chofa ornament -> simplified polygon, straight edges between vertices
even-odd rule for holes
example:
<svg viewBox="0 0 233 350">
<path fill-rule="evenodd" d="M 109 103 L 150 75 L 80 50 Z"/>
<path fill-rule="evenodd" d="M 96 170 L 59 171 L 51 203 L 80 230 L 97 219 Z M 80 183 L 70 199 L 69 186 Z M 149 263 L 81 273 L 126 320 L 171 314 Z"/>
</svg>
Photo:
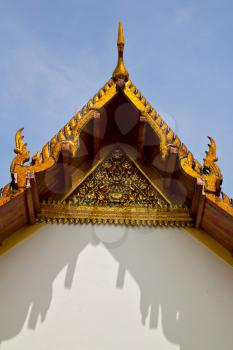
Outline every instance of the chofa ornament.
<svg viewBox="0 0 233 350">
<path fill-rule="evenodd" d="M 208 144 L 210 150 L 206 151 L 206 156 L 204 160 L 204 170 L 206 170 L 210 173 L 214 174 L 219 178 L 221 179 L 222 177 L 221 171 L 217 164 L 215 163 L 219 160 L 218 159 L 216 155 L 216 143 L 214 139 L 212 137 L 208 136 L 209 140 L 210 140 L 210 144 Z"/>
<path fill-rule="evenodd" d="M 24 143 L 24 137 L 22 134 L 24 128 L 20 128 L 16 133 L 15 138 L 15 146 L 14 151 L 16 155 L 12 161 L 10 167 L 11 179 L 11 183 L 7 184 L 3 189 L 1 193 L 0 201 L 0 205 L 6 204 L 10 200 L 24 191 L 28 187 L 30 187 L 30 179 L 34 177 L 34 173 L 46 170 L 47 169 L 54 165 L 58 158 L 60 151 L 70 154 L 72 156 L 74 156 L 78 148 L 79 143 L 78 140 L 78 135 L 70 135 L 70 139 L 68 141 L 65 137 L 62 140 L 57 137 L 53 141 L 53 143 L 47 144 L 43 147 L 42 152 L 38 152 L 33 156 L 30 164 L 24 165 L 26 163 L 30 161 L 30 153 L 27 147 L 27 143 Z"/>
</svg>

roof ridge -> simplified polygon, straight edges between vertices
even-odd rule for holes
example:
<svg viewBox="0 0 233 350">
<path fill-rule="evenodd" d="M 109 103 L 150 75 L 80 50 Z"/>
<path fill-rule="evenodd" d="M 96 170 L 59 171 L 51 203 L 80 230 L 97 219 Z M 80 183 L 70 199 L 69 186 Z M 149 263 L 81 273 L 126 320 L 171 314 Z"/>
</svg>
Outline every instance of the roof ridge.
<svg viewBox="0 0 233 350">
<path fill-rule="evenodd" d="M 23 167 L 24 171 L 17 169 L 20 175 L 24 176 L 20 189 L 26 187 L 26 174 L 28 171 L 39 172 L 47 169 L 54 165 L 57 160 L 62 147 L 74 154 L 78 148 L 79 135 L 82 129 L 91 119 L 95 118 L 99 110 L 117 94 L 119 90 L 119 86 L 122 91 L 140 112 L 160 139 L 160 147 L 162 159 L 166 159 L 171 149 L 175 148 L 178 155 L 181 167 L 184 172 L 190 176 L 197 179 L 202 178 L 206 190 L 214 193 L 219 192 L 219 187 L 222 180 L 222 175 L 220 169 L 215 163 L 217 161 L 216 154 L 216 144 L 213 138 L 209 137 L 210 141 L 209 150 L 206 154 L 203 167 L 194 157 L 192 153 L 168 125 L 163 118 L 130 80 L 118 85 L 118 81 L 115 82 L 112 78 L 82 107 L 82 109 L 75 114 L 63 128 L 44 145 L 41 152 L 37 152 L 32 158 L 32 164 L 26 167 Z M 11 170 L 14 173 L 16 169 Z M 6 187 L 4 193 L 7 192 Z M 12 163 L 15 162 L 15 158 Z"/>
<path fill-rule="evenodd" d="M 198 160 L 194 158 L 193 154 L 168 125 L 162 117 L 150 103 L 142 94 L 138 88 L 133 84 L 131 80 L 127 80 L 124 91 L 126 95 L 142 113 L 160 139 L 160 146 L 163 160 L 167 157 L 169 152 L 168 147 L 176 147 L 182 169 L 190 176 L 196 178 L 202 178 L 205 183 L 205 190 L 212 192 L 219 192 L 220 186 L 223 178 L 219 167 L 215 164 L 217 160 L 216 153 L 216 143 L 212 137 L 208 137 L 210 140 L 209 149 L 204 160 L 203 167 Z"/>
</svg>

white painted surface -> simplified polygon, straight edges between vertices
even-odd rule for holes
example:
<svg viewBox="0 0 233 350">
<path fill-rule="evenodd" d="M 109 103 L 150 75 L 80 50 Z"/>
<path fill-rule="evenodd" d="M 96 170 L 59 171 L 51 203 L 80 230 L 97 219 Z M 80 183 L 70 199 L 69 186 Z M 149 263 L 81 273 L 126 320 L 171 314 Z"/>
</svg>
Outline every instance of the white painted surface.
<svg viewBox="0 0 233 350">
<path fill-rule="evenodd" d="M 141 349 L 175 350 L 233 350 L 233 270 L 182 229 L 118 227 L 114 226 L 70 225 L 46 225 L 0 258 L 0 349 L 5 350 L 97 350 Z"/>
</svg>

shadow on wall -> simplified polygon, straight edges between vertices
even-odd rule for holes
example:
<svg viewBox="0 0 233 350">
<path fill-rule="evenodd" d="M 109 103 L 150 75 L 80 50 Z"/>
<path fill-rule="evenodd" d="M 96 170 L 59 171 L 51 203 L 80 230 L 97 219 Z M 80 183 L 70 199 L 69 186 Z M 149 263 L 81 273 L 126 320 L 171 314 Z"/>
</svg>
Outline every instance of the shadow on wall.
<svg viewBox="0 0 233 350">
<path fill-rule="evenodd" d="M 114 226 L 98 226 L 98 229 L 91 225 L 79 227 L 70 225 L 69 230 L 64 230 L 64 225 L 53 225 L 53 229 L 49 230 L 45 227 L 13 249 L 16 250 L 3 255 L 0 260 L 0 343 L 12 338 L 19 334 L 22 329 L 30 311 L 28 325 L 29 329 L 35 329 L 38 321 L 44 321 L 52 301 L 53 291 L 53 282 L 62 269 L 67 267 L 64 287 L 71 288 L 75 269 L 78 269 L 78 257 L 84 248 L 90 244 L 96 246 L 102 243 L 109 252 L 119 264 L 118 274 L 116 278 L 116 288 L 124 288 L 124 283 L 126 272 L 132 276 L 140 288 L 140 311 L 142 324 L 149 323 L 150 329 L 157 328 L 158 322 L 158 309 L 162 310 L 162 325 L 164 334 L 169 341 L 180 346 L 181 350 L 232 349 L 233 339 L 232 327 L 233 317 L 233 272 L 230 268 L 197 242 L 182 229 L 150 228 L 122 227 L 122 233 L 117 241 L 108 241 L 108 234 L 114 234 Z M 17 259 L 10 259 L 10 254 L 16 253 Z"/>
</svg>

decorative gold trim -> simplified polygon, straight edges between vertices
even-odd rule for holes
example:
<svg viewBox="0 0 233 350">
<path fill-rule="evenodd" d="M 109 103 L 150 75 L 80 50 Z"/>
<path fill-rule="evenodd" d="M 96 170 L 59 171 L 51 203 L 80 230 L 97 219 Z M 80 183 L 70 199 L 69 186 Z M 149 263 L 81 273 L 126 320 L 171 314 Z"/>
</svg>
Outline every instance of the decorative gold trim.
<svg viewBox="0 0 233 350">
<path fill-rule="evenodd" d="M 168 155 L 168 143 L 166 137 L 166 129 L 161 128 L 159 124 L 158 125 L 157 120 L 152 119 L 148 112 L 141 112 L 142 116 L 146 119 L 148 123 L 159 138 L 160 140 L 160 149 L 163 161 Z M 162 124 L 165 125 L 165 124 L 166 123 Z"/>
<path fill-rule="evenodd" d="M 146 173 L 142 168 L 131 156 L 127 154 L 127 155 L 132 162 L 133 162 L 136 167 L 142 174 L 156 191 L 159 193 L 162 198 L 164 198 L 167 203 L 171 206 L 172 206 L 172 202 L 170 200 L 158 187 L 155 183 L 151 181 L 151 180 L 147 175 Z"/>
<path fill-rule="evenodd" d="M 186 232 L 191 235 L 200 242 L 205 245 L 208 249 L 219 257 L 232 267 L 233 267 L 233 258 L 231 253 L 219 243 L 204 231 L 199 229 L 191 228 L 186 228 Z"/>
<path fill-rule="evenodd" d="M 4 205 L 11 201 L 14 198 L 18 196 L 23 192 L 24 192 L 24 189 L 12 190 L 11 192 L 11 185 L 9 182 L 3 189 L 0 199 L 0 206 Z"/>
<path fill-rule="evenodd" d="M 70 191 L 66 193 L 64 197 L 63 197 L 61 201 L 65 201 L 74 191 L 80 184 L 84 182 L 89 175 L 94 171 L 103 160 L 104 159 L 101 159 L 96 162 L 97 163 L 92 164 L 92 166 L 90 170 L 86 172 L 84 176 L 82 178 L 80 182 L 80 178 L 75 184 L 74 183 Z"/>
<path fill-rule="evenodd" d="M 159 209 L 141 208 L 122 208 L 82 206 L 77 207 L 73 205 L 65 203 L 65 204 L 57 202 L 47 203 L 43 202 L 41 208 L 41 212 L 38 216 L 38 222 L 65 223 L 67 222 L 72 223 L 102 223 L 134 225 L 174 226 L 183 227 L 187 226 L 192 227 L 192 220 L 189 215 L 188 209 L 180 208 Z"/>
<path fill-rule="evenodd" d="M 4 255 L 6 253 L 11 249 L 26 239 L 30 236 L 34 234 L 37 234 L 41 227 L 45 226 L 45 223 L 40 223 L 42 224 L 36 223 L 33 225 L 26 225 L 22 227 L 22 228 L 18 230 L 1 242 L 0 249 L 0 256 Z"/>
<path fill-rule="evenodd" d="M 16 133 L 15 140 L 16 145 L 14 151 L 16 153 L 16 157 L 12 161 L 10 169 L 11 174 L 16 174 L 17 178 L 17 185 L 15 189 L 11 190 L 11 184 L 7 184 L 4 188 L 0 198 L 0 206 L 4 205 L 24 191 L 27 183 L 27 174 L 40 172 L 52 167 L 57 161 L 61 150 L 70 153 L 73 157 L 79 148 L 79 139 L 80 133 L 83 128 L 91 119 L 95 118 L 97 111 L 95 111 L 100 109 L 117 94 L 116 85 L 114 81 L 111 78 L 98 93 L 82 108 L 81 112 L 78 112 L 58 133 L 42 148 L 42 152 L 37 152 L 32 158 L 31 165 L 22 165 L 30 160 L 30 153 L 27 148 L 27 144 L 24 143 L 22 134 L 23 128 L 19 129 Z"/>
<path fill-rule="evenodd" d="M 61 201 L 63 201 L 67 199 L 82 182 L 84 182 L 87 177 L 103 162 L 104 158 L 108 156 L 111 152 L 108 152 L 95 162 L 90 165 L 92 167 L 85 174 L 85 175 L 73 184 L 72 183 L 72 188 L 66 193 L 64 197 L 62 197 Z M 126 148 L 128 147 L 123 147 L 123 149 L 127 156 L 134 164 L 143 175 L 148 181 L 155 189 L 166 201 L 168 204 L 172 205 L 172 203 L 168 197 L 164 194 L 148 176 L 146 173 L 139 164 L 135 160 L 133 156 L 129 154 L 129 149 Z"/>
<path fill-rule="evenodd" d="M 233 216 L 233 200 L 229 198 L 226 194 L 222 193 L 222 198 L 217 196 L 214 194 L 210 193 L 206 193 L 206 198 L 207 198 L 212 202 L 225 211 L 232 216 Z"/>
<path fill-rule="evenodd" d="M 67 200 L 74 202 L 79 206 L 87 205 L 104 206 L 108 205 L 121 206 L 149 207 L 153 208 L 168 207 L 173 207 L 173 204 L 168 200 L 166 198 L 161 191 L 157 190 L 156 186 L 151 182 L 135 162 L 120 148 L 114 148 L 98 165 L 98 167 L 94 167 L 87 177 L 75 188 Z"/>
<path fill-rule="evenodd" d="M 91 99 L 88 102 L 82 109 L 81 111 L 76 113 L 64 127 L 64 128 L 59 131 L 58 134 L 54 136 L 48 144 L 43 147 L 43 151 L 46 146 L 46 157 L 48 158 L 52 156 L 57 161 L 60 152 L 62 144 L 66 144 L 68 149 L 73 154 L 77 151 L 80 133 L 84 127 L 91 119 L 95 118 L 98 111 L 118 93 L 115 82 L 111 78 L 98 93 Z M 35 155 L 34 157 L 39 157 Z"/>
<path fill-rule="evenodd" d="M 215 193 L 219 192 L 220 187 L 222 180 L 222 175 L 220 169 L 215 163 L 217 161 L 216 152 L 216 144 L 213 138 L 209 137 L 210 141 L 209 150 L 206 154 L 203 166 L 195 159 L 193 155 L 168 126 L 167 124 L 141 93 L 132 82 L 130 79 L 126 83 L 123 91 L 125 95 L 140 112 L 143 117 L 148 123 L 159 138 L 160 142 L 160 147 L 162 159 L 166 159 L 168 155 L 168 150 L 169 146 L 177 147 L 181 168 L 185 173 L 194 178 L 203 178 L 205 181 L 205 190 L 211 192 Z"/>
<path fill-rule="evenodd" d="M 131 80 L 128 80 L 125 84 L 124 90 L 123 91 L 125 95 L 133 104 L 140 112 L 145 112 L 146 110 L 147 112 L 145 103 L 142 102 L 145 100 L 141 101 L 142 100 L 138 97 L 142 95 L 141 94 L 137 89 L 135 85 L 133 85 Z"/>
<path fill-rule="evenodd" d="M 61 222 L 86 222 L 118 223 L 151 225 L 151 224 L 184 226 L 191 223 L 191 219 L 187 208 L 174 205 L 170 202 L 168 203 L 164 197 L 144 175 L 139 169 L 136 163 L 129 158 L 122 150 L 117 148 L 101 161 L 101 164 L 92 171 L 72 193 L 66 200 L 55 202 L 53 201 L 43 202 L 41 208 L 40 219 L 48 221 L 49 220 Z"/>
</svg>

